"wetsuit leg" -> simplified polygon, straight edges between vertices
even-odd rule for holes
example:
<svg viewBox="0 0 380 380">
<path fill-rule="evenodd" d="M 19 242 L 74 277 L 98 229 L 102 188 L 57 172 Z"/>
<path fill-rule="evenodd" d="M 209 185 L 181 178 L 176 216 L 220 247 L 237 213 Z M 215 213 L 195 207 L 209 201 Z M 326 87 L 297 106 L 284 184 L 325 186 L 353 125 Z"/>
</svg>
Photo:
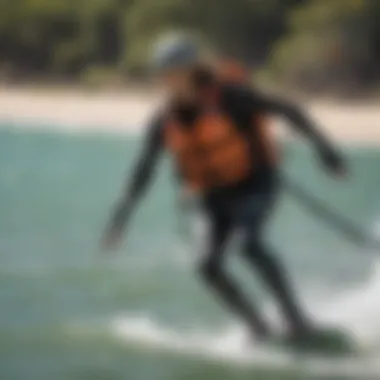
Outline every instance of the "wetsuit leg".
<svg viewBox="0 0 380 380">
<path fill-rule="evenodd" d="M 304 334 L 308 328 L 308 320 L 303 314 L 300 308 L 286 272 L 278 258 L 274 256 L 263 242 L 263 230 L 266 222 L 275 200 L 275 194 L 271 192 L 269 187 L 265 192 L 249 195 L 240 205 L 240 223 L 244 233 L 243 252 L 245 257 L 248 261 L 260 274 L 265 283 L 273 293 L 280 304 L 287 321 L 293 334 Z"/>
<path fill-rule="evenodd" d="M 209 286 L 213 290 L 217 293 L 228 307 L 236 314 L 249 324 L 247 325 L 252 329 L 254 334 L 259 338 L 265 338 L 268 334 L 268 328 L 255 309 L 252 305 L 250 305 L 242 291 L 229 275 L 223 270 L 223 259 L 226 245 L 232 229 L 231 223 L 221 218 L 213 218 L 208 241 L 208 246 L 201 262 L 200 267 L 200 273 L 203 279 Z"/>
<path fill-rule="evenodd" d="M 305 334 L 309 329 L 309 323 L 298 304 L 296 297 L 292 288 L 287 274 L 280 260 L 261 242 L 259 237 L 255 237 L 251 234 L 246 241 L 245 245 L 244 254 L 249 263 L 258 270 L 262 278 L 277 299 L 282 309 L 292 334 L 299 335 Z"/>
</svg>

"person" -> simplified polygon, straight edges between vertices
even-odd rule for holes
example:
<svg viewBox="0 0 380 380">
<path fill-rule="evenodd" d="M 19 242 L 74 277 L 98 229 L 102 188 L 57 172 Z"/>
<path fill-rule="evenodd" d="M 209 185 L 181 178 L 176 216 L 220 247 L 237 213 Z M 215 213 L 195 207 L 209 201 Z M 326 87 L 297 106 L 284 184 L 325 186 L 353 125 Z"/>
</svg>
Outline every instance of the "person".
<svg viewBox="0 0 380 380">
<path fill-rule="evenodd" d="M 280 156 L 277 152 L 274 138 L 269 132 L 266 120 L 268 115 L 278 115 L 288 120 L 290 125 L 313 142 L 324 166 L 333 175 L 342 176 L 346 170 L 344 161 L 337 150 L 314 126 L 307 116 L 296 106 L 287 101 L 265 96 L 241 81 L 231 80 L 203 60 L 201 50 L 195 41 L 188 38 L 180 38 L 162 46 L 158 44 L 154 60 L 156 70 L 169 92 L 165 106 L 152 118 L 143 147 L 132 177 L 116 208 L 104 237 L 104 246 L 109 249 L 118 247 L 124 228 L 128 225 L 136 205 L 150 183 L 157 163 L 163 151 L 169 152 L 175 167 L 176 176 L 187 192 L 198 194 L 204 212 L 210 223 L 205 250 L 198 268 L 201 277 L 211 290 L 215 292 L 229 309 L 244 321 L 257 339 L 269 339 L 272 334 L 271 328 L 256 307 L 250 302 L 239 286 L 224 268 L 225 249 L 233 232 L 239 230 L 242 234 L 241 253 L 251 268 L 257 271 L 280 305 L 290 336 L 298 339 L 314 333 L 316 328 L 301 308 L 278 257 L 273 254 L 264 239 L 265 227 L 281 188 L 279 173 Z"/>
</svg>

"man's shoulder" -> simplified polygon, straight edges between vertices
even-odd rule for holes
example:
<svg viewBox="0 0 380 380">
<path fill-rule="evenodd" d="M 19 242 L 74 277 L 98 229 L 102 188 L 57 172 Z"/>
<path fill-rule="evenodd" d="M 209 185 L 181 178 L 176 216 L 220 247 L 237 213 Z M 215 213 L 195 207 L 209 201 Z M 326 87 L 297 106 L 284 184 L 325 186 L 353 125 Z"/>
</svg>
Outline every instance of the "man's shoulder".
<svg viewBox="0 0 380 380">
<path fill-rule="evenodd" d="M 222 107 L 228 110 L 235 111 L 239 113 L 247 113 L 245 112 L 251 113 L 259 105 L 257 91 L 253 87 L 248 84 L 236 83 L 231 83 L 227 82 L 222 84 L 221 91 L 221 101 Z"/>
<path fill-rule="evenodd" d="M 169 112 L 168 109 L 169 108 L 167 103 L 158 106 L 151 114 L 149 119 L 148 124 L 149 125 L 151 130 L 160 130 L 163 128 L 166 121 L 168 117 Z"/>
<path fill-rule="evenodd" d="M 239 104 L 252 106 L 255 102 L 257 98 L 257 90 L 252 87 L 249 83 L 246 84 L 242 83 L 226 82 L 222 83 L 221 90 L 221 97 L 223 102 L 230 102 Z"/>
<path fill-rule="evenodd" d="M 163 132 L 165 124 L 166 116 L 165 111 L 164 113 L 162 109 L 158 109 L 153 112 L 150 116 L 146 124 L 147 137 L 148 137 L 150 141 L 154 141 L 157 143 L 161 142 L 163 138 Z"/>
<path fill-rule="evenodd" d="M 171 99 L 167 99 L 157 106 L 157 108 L 151 113 L 149 121 L 149 126 L 150 124 L 151 128 L 158 129 L 162 129 L 170 116 L 172 108 L 172 103 Z"/>
</svg>

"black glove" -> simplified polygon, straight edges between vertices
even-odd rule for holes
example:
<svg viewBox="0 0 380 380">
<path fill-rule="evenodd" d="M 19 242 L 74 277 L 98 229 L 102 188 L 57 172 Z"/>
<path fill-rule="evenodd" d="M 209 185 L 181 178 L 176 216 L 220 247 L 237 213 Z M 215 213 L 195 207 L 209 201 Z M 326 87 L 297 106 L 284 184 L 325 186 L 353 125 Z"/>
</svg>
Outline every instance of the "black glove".
<svg viewBox="0 0 380 380">
<path fill-rule="evenodd" d="M 319 150 L 320 154 L 320 158 L 322 162 L 322 163 L 329 172 L 338 176 L 343 176 L 345 175 L 347 170 L 344 159 L 340 153 L 333 149 L 329 147 L 323 147 Z"/>
<path fill-rule="evenodd" d="M 106 231 L 102 241 L 102 245 L 104 249 L 109 250 L 116 249 L 120 245 L 124 228 L 129 218 L 130 210 L 130 205 L 124 201 L 122 204 L 118 205 L 116 209 L 109 225 Z"/>
</svg>

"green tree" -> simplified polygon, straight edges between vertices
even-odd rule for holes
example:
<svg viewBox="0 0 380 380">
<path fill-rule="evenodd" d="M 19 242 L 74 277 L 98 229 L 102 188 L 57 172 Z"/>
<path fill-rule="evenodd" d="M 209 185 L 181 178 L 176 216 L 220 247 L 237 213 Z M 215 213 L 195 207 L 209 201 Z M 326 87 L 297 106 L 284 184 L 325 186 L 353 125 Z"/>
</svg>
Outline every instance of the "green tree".
<svg viewBox="0 0 380 380">
<path fill-rule="evenodd" d="M 289 13 L 289 22 L 291 33 L 280 40 L 274 51 L 272 63 L 272 67 L 280 78 L 291 83 L 295 82 L 302 85 L 325 87 L 331 85 L 345 83 L 363 83 L 367 81 L 373 82 L 378 73 L 374 66 L 378 61 L 378 50 L 376 53 L 376 32 L 378 16 L 378 4 L 371 0 L 344 0 L 324 1 L 312 0 Z"/>
</svg>

